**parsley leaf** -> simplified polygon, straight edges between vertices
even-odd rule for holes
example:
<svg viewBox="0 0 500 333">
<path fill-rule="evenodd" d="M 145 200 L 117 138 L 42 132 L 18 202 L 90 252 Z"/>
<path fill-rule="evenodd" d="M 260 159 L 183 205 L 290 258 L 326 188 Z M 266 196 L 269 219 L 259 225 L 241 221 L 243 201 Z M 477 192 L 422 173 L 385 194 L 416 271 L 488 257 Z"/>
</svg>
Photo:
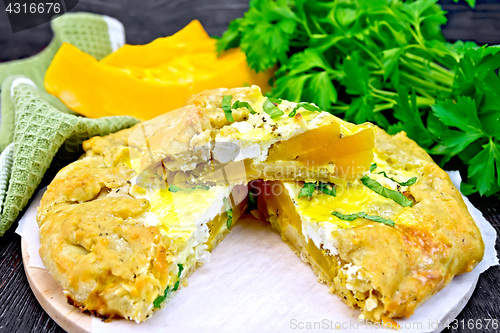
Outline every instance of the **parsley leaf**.
<svg viewBox="0 0 500 333">
<path fill-rule="evenodd" d="M 165 291 L 163 295 L 158 296 L 154 301 L 153 304 L 155 308 L 161 308 L 161 305 L 165 300 L 168 296 L 170 292 L 170 287 L 168 286 Z M 177 291 L 179 287 L 180 283 L 180 278 L 184 268 L 182 264 L 177 264 L 178 268 L 178 272 L 177 277 L 178 279 L 175 284 L 172 290 L 173 291 Z"/>
<path fill-rule="evenodd" d="M 242 22 L 243 18 L 239 18 L 230 22 L 228 28 L 224 34 L 221 38 L 217 40 L 216 49 L 219 55 L 225 50 L 236 47 L 240 44 L 241 40 L 241 35 L 240 26 Z"/>
<path fill-rule="evenodd" d="M 221 107 L 224 111 L 225 116 L 228 121 L 233 122 L 234 122 L 234 119 L 232 115 L 231 105 L 232 95 L 225 95 L 222 100 Z"/>
<path fill-rule="evenodd" d="M 169 191 L 173 193 L 178 192 L 180 189 L 181 191 L 181 188 L 175 185 L 169 185 Z"/>
<path fill-rule="evenodd" d="M 474 8 L 476 3 L 476 0 L 465 0 L 469 5 L 470 7 Z M 459 0 L 452 0 L 456 3 L 458 3 Z"/>
<path fill-rule="evenodd" d="M 258 72 L 263 71 L 272 67 L 279 61 L 281 62 L 285 60 L 291 44 L 294 38 L 292 36 L 296 29 L 299 20 L 295 13 L 289 8 L 287 1 L 279 0 L 277 1 L 250 1 L 250 7 L 244 18 L 233 20 L 224 34 L 221 39 L 217 41 L 217 50 L 220 51 L 239 45 L 246 55 L 249 65 Z"/>
<path fill-rule="evenodd" d="M 477 191 L 482 195 L 488 192 L 496 182 L 500 187 L 500 178 L 495 177 L 495 170 L 497 175 L 500 175 L 500 144 L 495 139 L 491 138 L 488 143 L 482 146 L 483 149 L 473 158 L 470 161 L 468 170 L 470 178 L 475 181 Z"/>
<path fill-rule="evenodd" d="M 311 198 L 313 193 L 316 188 L 316 187 L 315 183 L 309 183 L 305 182 L 303 186 L 299 193 L 298 198 L 306 196 L 309 198 Z"/>
<path fill-rule="evenodd" d="M 335 211 L 330 214 L 333 215 L 342 220 L 349 221 L 353 221 L 358 218 L 358 213 L 350 214 L 342 214 L 338 212 Z"/>
<path fill-rule="evenodd" d="M 379 174 L 383 174 L 385 178 L 389 179 L 397 183 L 402 186 L 410 186 L 416 183 L 417 179 L 417 177 L 412 177 L 405 182 L 400 182 L 388 176 L 387 175 L 385 171 L 381 171 L 383 172 L 379 172 Z"/>
<path fill-rule="evenodd" d="M 232 224 L 233 214 L 233 210 L 229 201 L 227 198 L 224 198 L 223 200 L 227 214 L 228 217 L 226 223 L 228 229 L 230 228 Z"/>
<path fill-rule="evenodd" d="M 412 207 L 413 202 L 404 196 L 404 195 L 397 191 L 387 188 L 383 186 L 375 180 L 372 179 L 367 176 L 363 176 L 360 180 L 366 187 L 382 196 L 383 196 L 392 200 L 404 207 Z"/>
<path fill-rule="evenodd" d="M 294 108 L 289 114 L 288 116 L 290 117 L 294 117 L 295 116 L 297 112 L 301 107 L 308 111 L 318 112 L 322 112 L 322 110 L 318 107 L 313 104 L 305 102 L 300 102 L 302 103 L 297 103 L 297 104 Z"/>
<path fill-rule="evenodd" d="M 202 189 L 209 190 L 211 186 L 197 185 L 195 187 L 189 188 L 182 188 L 178 186 L 174 185 L 169 185 L 169 191 L 173 193 L 177 192 L 180 190 L 191 190 Z"/>
<path fill-rule="evenodd" d="M 315 98 L 315 102 L 324 109 L 329 109 L 337 100 L 337 92 L 331 80 L 328 72 L 322 71 L 313 75 L 309 83 L 309 90 L 317 93 L 317 96 Z"/>
<path fill-rule="evenodd" d="M 248 111 L 252 114 L 256 114 L 256 113 L 252 107 L 248 102 L 240 101 L 235 101 L 232 106 L 232 109 L 244 108 L 243 107 L 248 109 Z"/>
<path fill-rule="evenodd" d="M 395 226 L 395 222 L 394 221 L 390 219 L 386 219 L 379 216 L 373 216 L 369 215 L 364 212 L 362 212 L 351 214 L 342 214 L 338 212 L 335 211 L 331 213 L 331 214 L 342 220 L 349 221 L 353 221 L 358 218 L 362 218 L 381 223 L 391 226 Z"/>
<path fill-rule="evenodd" d="M 285 113 L 277 107 L 275 105 L 269 98 L 264 102 L 263 109 L 266 113 L 270 115 L 271 119 L 276 119 L 280 117 Z"/>
<path fill-rule="evenodd" d="M 175 284 L 173 290 L 173 291 L 177 291 L 179 287 L 180 283 L 180 279 L 182 272 L 184 268 L 182 264 L 177 264 L 178 268 L 178 276 L 177 274 L 178 279 Z"/>
<path fill-rule="evenodd" d="M 414 88 L 411 88 L 411 93 L 409 93 L 409 89 L 404 86 L 400 86 L 397 88 L 398 96 L 396 97 L 397 105 L 395 105 L 393 114 L 395 118 L 399 120 L 400 127 L 390 128 L 388 133 L 394 134 L 402 130 L 405 130 L 409 136 L 415 140 L 420 145 L 424 147 L 429 147 L 434 141 L 428 130 L 425 126 L 418 108 L 417 96 Z"/>
<path fill-rule="evenodd" d="M 479 46 L 473 42 L 458 41 L 452 44 L 446 42 L 440 27 L 446 23 L 446 13 L 436 0 L 388 1 L 384 0 L 322 1 L 252 0 L 245 16 L 233 21 L 217 44 L 218 51 L 239 45 L 246 55 L 249 66 L 258 72 L 276 66 L 274 85 L 269 96 L 285 98 L 292 101 L 313 103 L 323 110 L 357 123 L 368 121 L 374 122 L 391 134 L 403 131 L 431 154 L 438 155 L 442 167 L 456 155 L 468 169 L 468 193 L 478 192 L 483 195 L 500 194 L 499 177 L 495 158 L 498 147 L 500 108 L 500 46 Z M 270 102 L 266 112 L 276 118 L 282 115 Z M 482 166 L 487 171 L 481 176 L 479 170 Z M 472 8 L 476 0 L 466 0 Z M 288 114 L 292 118 L 298 111 L 294 110 Z M 481 162 L 479 157 L 491 159 Z"/>
<path fill-rule="evenodd" d="M 170 291 L 170 287 L 167 287 L 163 295 L 158 296 L 153 302 L 153 306 L 156 308 L 161 308 L 161 305 L 165 300 L 168 296 Z"/>
<path fill-rule="evenodd" d="M 319 182 L 319 183 L 316 187 L 316 189 L 328 195 L 334 196 L 335 198 L 336 194 L 336 190 L 334 186 L 334 184 L 329 183 L 325 183 Z"/>
<path fill-rule="evenodd" d="M 444 100 L 432 106 L 434 113 L 441 121 L 444 125 L 455 127 L 474 136 L 480 137 L 485 134 L 478 116 L 478 114 L 475 103 L 470 97 L 460 96 L 456 101 L 450 100 Z"/>
<path fill-rule="evenodd" d="M 335 185 L 331 183 L 328 183 L 318 182 L 318 184 L 314 183 L 309 183 L 305 182 L 298 195 L 299 199 L 301 197 L 307 196 L 310 200 L 315 190 L 317 190 L 325 194 L 330 195 L 335 197 L 336 196 L 336 192 Z"/>
</svg>

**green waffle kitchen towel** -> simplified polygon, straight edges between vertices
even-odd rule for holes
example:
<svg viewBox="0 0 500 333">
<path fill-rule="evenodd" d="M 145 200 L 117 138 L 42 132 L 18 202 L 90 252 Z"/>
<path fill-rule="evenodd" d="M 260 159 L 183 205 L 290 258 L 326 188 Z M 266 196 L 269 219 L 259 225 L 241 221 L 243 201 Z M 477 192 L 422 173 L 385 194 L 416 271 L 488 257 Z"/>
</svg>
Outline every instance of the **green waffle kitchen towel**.
<svg viewBox="0 0 500 333">
<path fill-rule="evenodd" d="M 69 114 L 75 114 L 57 98 L 47 93 L 43 87 L 44 75 L 54 56 L 63 42 L 70 43 L 99 60 L 120 47 L 125 43 L 125 37 L 123 25 L 115 19 L 105 16 L 86 13 L 67 13 L 51 21 L 51 26 L 54 33 L 53 41 L 41 52 L 30 58 L 3 63 L 0 63 L 0 84 L 4 82 L 6 78 L 12 75 L 24 75 L 30 78 L 38 87 L 40 95 L 48 102 L 59 110 Z M 7 93 L 2 89 L 2 95 L 0 135 L 0 152 L 4 150 L 7 145 L 12 142 L 14 135 L 14 110 L 11 103 L 4 98 Z"/>
<path fill-rule="evenodd" d="M 2 207 L 6 194 L 11 172 L 13 160 L 14 144 L 12 143 L 7 146 L 7 147 L 0 155 L 0 212 L 2 211 Z"/>
<path fill-rule="evenodd" d="M 10 82 L 10 86 L 3 85 L 2 92 L 2 99 L 9 98 L 15 110 L 15 126 L 13 143 L 0 155 L 0 180 L 8 179 L 6 183 L 0 181 L 0 198 L 4 197 L 3 204 L 0 203 L 1 210 L 0 223 L 0 237 L 6 232 L 26 205 L 40 183 L 44 175 L 60 148 L 66 152 L 77 152 L 81 147 L 81 142 L 90 137 L 98 135 L 105 135 L 133 125 L 138 122 L 137 118 L 126 116 L 116 116 L 93 119 L 62 113 L 42 98 L 40 93 L 33 81 L 23 76 L 18 76 L 14 78 L 9 77 L 5 82 Z M 4 92 L 9 90 L 10 94 Z"/>
</svg>

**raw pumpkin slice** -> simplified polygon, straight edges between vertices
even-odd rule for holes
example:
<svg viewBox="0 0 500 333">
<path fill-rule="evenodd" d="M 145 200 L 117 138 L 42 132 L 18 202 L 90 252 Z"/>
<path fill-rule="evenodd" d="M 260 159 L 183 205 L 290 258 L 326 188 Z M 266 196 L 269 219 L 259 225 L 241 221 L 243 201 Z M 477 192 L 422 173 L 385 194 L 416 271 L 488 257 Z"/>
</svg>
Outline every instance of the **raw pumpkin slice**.
<svg viewBox="0 0 500 333">
<path fill-rule="evenodd" d="M 237 48 L 227 51 L 218 58 L 214 39 L 208 36 L 198 21 L 193 22 L 173 36 L 158 39 L 146 45 L 126 45 L 99 61 L 69 44 L 63 44 L 55 56 L 46 73 L 44 84 L 47 91 L 62 100 L 69 108 L 82 115 L 93 118 L 116 115 L 131 115 L 143 120 L 148 120 L 165 113 L 182 107 L 190 95 L 209 89 L 224 87 L 230 88 L 255 84 L 266 90 L 270 89 L 268 83 L 272 75 L 272 70 L 262 73 L 256 73 L 247 66 L 245 54 Z"/>
</svg>

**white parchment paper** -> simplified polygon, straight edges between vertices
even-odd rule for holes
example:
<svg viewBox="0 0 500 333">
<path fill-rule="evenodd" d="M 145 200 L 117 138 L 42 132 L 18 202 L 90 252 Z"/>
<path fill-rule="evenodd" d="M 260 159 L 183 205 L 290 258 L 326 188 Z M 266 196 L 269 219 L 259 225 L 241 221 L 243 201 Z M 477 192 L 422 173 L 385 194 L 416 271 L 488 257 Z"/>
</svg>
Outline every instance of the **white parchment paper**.
<svg viewBox="0 0 500 333">
<path fill-rule="evenodd" d="M 139 324 L 124 320 L 116 320 L 106 323 L 97 318 L 92 318 L 92 333 L 120 332 L 207 332 L 322 331 L 363 332 L 379 331 L 396 332 L 358 321 L 357 313 L 345 305 L 337 296 L 330 294 L 326 285 L 317 282 L 317 278 L 310 267 L 299 259 L 295 254 L 266 223 L 248 217 L 240 220 L 230 233 L 212 253 L 211 261 L 198 269 L 190 278 L 188 287 L 180 289 L 170 302 L 146 322 Z M 497 254 L 494 247 L 496 236 L 495 230 L 476 208 L 464 197 L 470 213 L 480 228 L 485 245 L 484 259 L 472 272 L 455 277 L 449 285 L 416 310 L 415 314 L 409 319 L 399 320 L 403 332 L 440 332 L 447 320 L 453 320 L 465 306 L 475 287 L 480 273 L 498 263 Z M 38 229 L 35 218 L 42 191 L 37 196 L 21 220 L 16 232 L 27 240 L 31 259 L 29 265 L 43 268 L 39 255 Z M 449 174 L 457 189 L 461 181 L 459 173 L 453 170 Z"/>
</svg>

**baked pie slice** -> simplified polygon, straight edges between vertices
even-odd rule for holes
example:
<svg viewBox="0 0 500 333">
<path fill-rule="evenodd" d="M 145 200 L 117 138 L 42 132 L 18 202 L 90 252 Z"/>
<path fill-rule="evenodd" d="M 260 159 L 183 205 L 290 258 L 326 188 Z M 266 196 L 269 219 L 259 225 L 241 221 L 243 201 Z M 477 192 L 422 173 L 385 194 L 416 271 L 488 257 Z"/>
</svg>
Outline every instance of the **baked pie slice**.
<svg viewBox="0 0 500 333">
<path fill-rule="evenodd" d="M 143 129 L 138 129 L 135 136 L 139 139 L 147 140 L 151 151 L 142 158 L 141 164 L 142 170 L 161 162 L 167 170 L 178 173 L 177 182 L 190 182 L 194 176 L 197 182 L 214 183 L 244 183 L 253 179 L 280 180 L 321 180 L 327 182 L 339 179 L 356 179 L 360 174 L 368 169 L 373 157 L 374 132 L 371 124 L 354 125 L 344 121 L 308 103 L 295 103 L 282 100 L 274 100 L 264 97 L 257 86 L 245 88 L 223 89 L 210 90 L 195 95 L 188 100 L 185 107 L 165 114 L 145 123 Z M 216 171 L 226 167 L 224 178 L 221 172 Z"/>
<path fill-rule="evenodd" d="M 434 163 L 428 154 L 403 132 L 391 137 L 381 129 L 377 129 L 375 138 L 374 161 L 368 173 L 356 181 L 341 181 L 332 186 L 319 183 L 256 181 L 250 184 L 250 191 L 257 195 L 258 211 L 253 211 L 256 216 L 267 219 L 297 254 L 310 265 L 321 280 L 350 307 L 360 310 L 360 318 L 375 321 L 411 316 L 415 309 L 448 284 L 454 276 L 471 271 L 483 258 L 484 246 L 480 231 L 471 217 L 459 193 L 450 180 L 447 174 Z"/>
</svg>

